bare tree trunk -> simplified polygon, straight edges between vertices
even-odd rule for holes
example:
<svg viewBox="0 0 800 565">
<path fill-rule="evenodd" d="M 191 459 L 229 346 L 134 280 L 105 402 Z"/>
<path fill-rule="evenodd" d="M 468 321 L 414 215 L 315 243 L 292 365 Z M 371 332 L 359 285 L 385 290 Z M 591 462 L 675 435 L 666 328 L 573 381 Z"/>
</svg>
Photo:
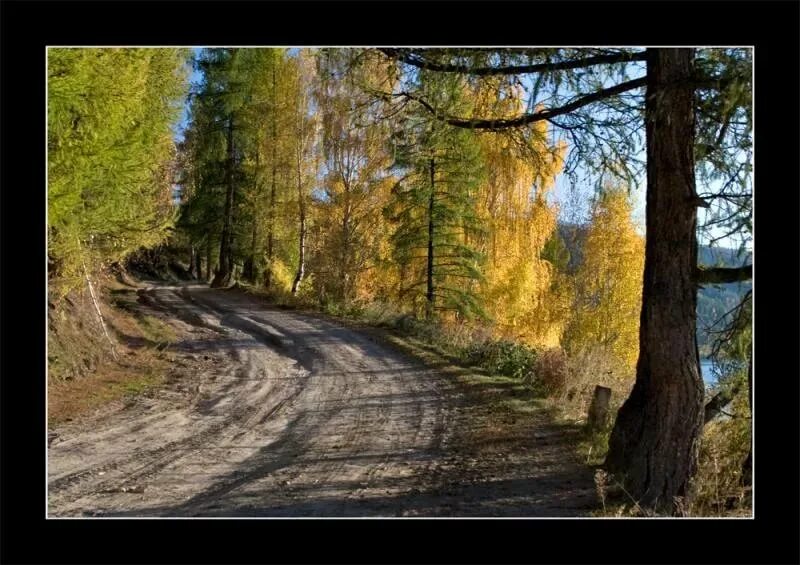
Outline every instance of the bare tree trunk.
<svg viewBox="0 0 800 565">
<path fill-rule="evenodd" d="M 610 403 L 612 393 L 612 389 L 600 385 L 596 385 L 594 391 L 591 403 L 588 412 L 587 423 L 589 428 L 593 430 L 601 430 L 607 427 Z"/>
<path fill-rule="evenodd" d="M 271 286 L 274 255 L 274 240 L 275 218 L 276 194 L 276 167 L 274 163 L 272 169 L 272 176 L 269 211 L 269 222 L 267 248 L 267 268 L 265 272 L 265 288 L 269 289 Z M 274 161 L 276 151 L 273 149 L 273 164 Z"/>
<path fill-rule="evenodd" d="M 433 280 L 434 262 L 434 218 L 433 218 L 435 198 L 435 162 L 433 158 L 430 159 L 430 193 L 428 211 L 428 234 L 427 257 L 427 270 L 426 274 L 427 280 L 426 305 L 426 319 L 431 319 L 433 315 L 434 305 L 434 284 Z"/>
<path fill-rule="evenodd" d="M 647 165 L 646 247 L 642 307 L 640 326 L 640 352 L 635 385 L 630 396 L 620 409 L 610 439 L 606 467 L 643 508 L 672 512 L 678 510 L 674 498 L 686 496 L 688 483 L 696 468 L 699 436 L 702 428 L 704 387 L 699 370 L 699 357 L 696 342 L 696 278 L 697 256 L 696 228 L 697 204 L 694 169 L 694 126 L 693 49 L 648 49 L 648 75 L 646 107 Z"/>
<path fill-rule="evenodd" d="M 252 283 L 256 283 L 256 255 L 257 233 L 258 222 L 254 215 L 252 222 L 251 243 L 249 254 L 244 264 L 242 277 Z M 257 147 L 255 158 L 255 171 L 254 191 L 257 198 L 260 194 L 258 179 L 260 155 L 260 153 Z"/>
<path fill-rule="evenodd" d="M 351 212 L 350 189 L 349 182 L 344 181 L 345 201 L 342 223 L 342 250 L 341 259 L 339 267 L 339 275 L 341 287 L 342 300 L 345 305 L 349 302 L 350 295 L 349 272 L 350 257 L 351 253 L 350 246 L 350 229 Z"/>
<path fill-rule="evenodd" d="M 207 236 L 206 245 L 206 267 L 205 282 L 211 281 L 212 257 L 212 245 L 211 238 Z"/>
<path fill-rule="evenodd" d="M 194 256 L 195 262 L 194 268 L 195 276 L 197 280 L 202 280 L 202 256 L 200 248 L 195 248 Z"/>
<path fill-rule="evenodd" d="M 297 182 L 299 217 L 299 244 L 298 268 L 292 285 L 291 292 L 293 296 L 297 294 L 299 286 L 303 279 L 305 271 L 305 250 L 306 228 L 306 213 L 303 183 L 303 158 L 305 151 L 305 121 L 304 114 L 306 107 L 306 100 L 304 95 L 301 100 L 297 115 L 298 121 L 297 172 Z"/>
<path fill-rule="evenodd" d="M 104 319 L 95 295 L 93 286 L 89 276 L 89 272 L 82 257 L 81 260 L 85 278 L 95 310 L 97 315 L 103 332 L 106 339 L 110 345 L 112 356 L 116 362 L 118 359 L 115 344 L 108 333 Z M 78 238 L 78 245 L 80 249 L 80 241 Z"/>
<path fill-rule="evenodd" d="M 196 253 L 194 244 L 190 244 L 189 264 L 188 270 L 191 277 L 195 277 L 194 270 L 196 259 Z"/>
<path fill-rule="evenodd" d="M 251 242 L 250 251 L 244 263 L 242 271 L 242 277 L 250 282 L 254 282 L 255 278 L 255 251 L 257 236 L 256 225 L 254 221 L 252 228 L 251 235 Z"/>
<path fill-rule="evenodd" d="M 225 286 L 230 283 L 232 272 L 232 244 L 233 204 L 235 193 L 235 185 L 233 172 L 234 158 L 233 131 L 233 119 L 231 115 L 228 121 L 227 146 L 227 152 L 228 154 L 226 172 L 226 180 L 227 188 L 224 215 L 223 228 L 221 237 L 220 248 L 219 269 L 211 284 L 212 287 L 218 287 Z"/>
<path fill-rule="evenodd" d="M 295 296 L 304 277 L 305 269 L 305 256 L 306 234 L 307 230 L 306 223 L 306 218 L 305 203 L 302 191 L 302 188 L 299 183 L 298 189 L 300 201 L 300 205 L 299 220 L 300 224 L 299 229 L 299 251 L 298 268 L 292 287 L 291 292 Z"/>
</svg>

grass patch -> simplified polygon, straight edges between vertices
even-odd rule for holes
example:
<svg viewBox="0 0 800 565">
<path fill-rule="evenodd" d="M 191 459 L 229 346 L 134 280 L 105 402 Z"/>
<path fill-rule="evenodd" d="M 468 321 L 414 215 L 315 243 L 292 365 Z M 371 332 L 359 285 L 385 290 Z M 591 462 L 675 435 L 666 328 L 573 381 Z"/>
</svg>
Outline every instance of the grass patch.
<svg viewBox="0 0 800 565">
<path fill-rule="evenodd" d="M 101 364 L 96 370 L 82 378 L 61 382 L 51 382 L 48 387 L 48 426 L 52 428 L 85 415 L 111 402 L 132 398 L 146 393 L 164 382 L 168 366 L 166 361 L 152 355 L 148 356 L 140 355 L 134 363 L 119 363 L 109 362 Z"/>
<path fill-rule="evenodd" d="M 162 350 L 163 346 L 171 344 L 177 341 L 177 336 L 171 326 L 161 321 L 153 316 L 141 314 L 136 317 L 137 324 L 146 338 L 160 345 Z"/>
<path fill-rule="evenodd" d="M 391 345 L 400 351 L 421 360 L 424 364 L 447 376 L 454 378 L 473 399 L 479 396 L 481 403 L 485 403 L 491 412 L 528 417 L 550 411 L 549 407 L 536 389 L 516 377 L 497 373 L 479 365 L 472 364 L 453 355 L 451 350 L 441 344 L 432 344 L 415 337 L 399 334 L 390 329 L 377 329 L 383 341 Z"/>
</svg>

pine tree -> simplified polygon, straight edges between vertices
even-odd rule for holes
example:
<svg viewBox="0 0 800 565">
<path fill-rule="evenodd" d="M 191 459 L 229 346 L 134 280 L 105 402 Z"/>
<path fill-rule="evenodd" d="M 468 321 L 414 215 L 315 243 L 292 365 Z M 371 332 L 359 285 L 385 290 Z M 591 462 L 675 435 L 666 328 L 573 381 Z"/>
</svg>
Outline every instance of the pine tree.
<svg viewBox="0 0 800 565">
<path fill-rule="evenodd" d="M 473 206 L 484 172 L 478 140 L 474 133 L 447 128 L 423 115 L 411 115 L 405 125 L 403 139 L 397 143 L 395 166 L 404 177 L 393 190 L 393 199 L 386 212 L 397 226 L 392 238 L 395 258 L 406 275 L 401 288 L 401 299 L 409 301 L 430 320 L 436 312 L 447 311 L 469 318 L 485 315 L 479 299 L 478 284 L 482 279 L 481 268 L 484 257 L 471 243 L 483 229 Z M 423 78 L 424 86 L 431 94 L 454 106 L 466 102 L 458 86 L 450 81 L 436 81 Z"/>
<path fill-rule="evenodd" d="M 280 49 L 211 49 L 203 52 L 197 63 L 204 73 L 204 80 L 193 102 L 191 126 L 187 133 L 184 187 L 187 197 L 182 214 L 182 227 L 194 235 L 192 240 L 219 248 L 214 285 L 228 285 L 236 276 L 234 265 L 242 264 L 244 278 L 254 282 L 264 273 L 264 283 L 267 288 L 289 291 L 290 284 L 287 265 L 293 263 L 296 249 L 291 243 L 296 228 L 288 216 L 296 200 L 296 188 L 292 191 L 292 175 L 296 176 L 293 154 L 298 141 L 291 127 L 297 99 L 297 61 Z"/>
</svg>

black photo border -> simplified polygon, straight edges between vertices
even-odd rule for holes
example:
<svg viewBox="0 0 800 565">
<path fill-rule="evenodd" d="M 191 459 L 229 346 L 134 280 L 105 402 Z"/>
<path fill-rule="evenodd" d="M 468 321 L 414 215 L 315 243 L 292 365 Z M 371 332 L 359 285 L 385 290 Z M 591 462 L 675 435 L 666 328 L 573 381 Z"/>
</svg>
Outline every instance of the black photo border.
<svg viewBox="0 0 800 565">
<path fill-rule="evenodd" d="M 0 563 L 194 563 L 371 562 L 690 563 L 800 563 L 798 371 L 798 196 L 799 68 L 799 2 L 391 2 L 59 2 L 4 0 L 0 5 L 1 162 L 0 318 L 0 450 Z M 694 519 L 470 520 L 127 520 L 105 519 L 45 520 L 44 448 L 46 444 L 44 403 L 46 287 L 45 234 L 45 48 L 49 45 L 436 45 L 755 45 L 755 383 L 755 519 Z"/>
</svg>

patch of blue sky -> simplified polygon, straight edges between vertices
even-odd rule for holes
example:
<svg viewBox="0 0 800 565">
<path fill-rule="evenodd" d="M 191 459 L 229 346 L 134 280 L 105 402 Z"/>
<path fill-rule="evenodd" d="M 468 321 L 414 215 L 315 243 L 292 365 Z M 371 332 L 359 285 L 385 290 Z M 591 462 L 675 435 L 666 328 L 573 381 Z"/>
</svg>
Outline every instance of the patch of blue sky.
<svg viewBox="0 0 800 565">
<path fill-rule="evenodd" d="M 191 61 L 187 63 L 190 67 L 189 86 L 189 93 L 195 91 L 202 81 L 203 77 L 203 72 L 193 63 L 199 56 L 203 48 L 201 47 L 191 47 L 192 57 Z M 190 96 L 187 95 L 182 108 L 180 118 L 173 130 L 175 142 L 182 142 L 184 138 L 184 133 L 188 125 L 189 118 Z"/>
</svg>

